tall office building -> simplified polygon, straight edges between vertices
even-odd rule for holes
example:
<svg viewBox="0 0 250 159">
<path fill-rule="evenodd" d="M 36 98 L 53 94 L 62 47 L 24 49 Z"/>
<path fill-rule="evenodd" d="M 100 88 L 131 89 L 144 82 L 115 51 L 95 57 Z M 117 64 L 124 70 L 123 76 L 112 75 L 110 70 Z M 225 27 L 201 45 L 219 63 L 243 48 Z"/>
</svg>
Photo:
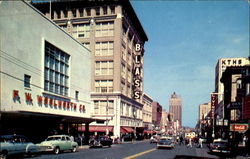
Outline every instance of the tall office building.
<svg viewBox="0 0 250 159">
<path fill-rule="evenodd" d="M 91 98 L 94 104 L 92 117 L 97 117 L 106 120 L 105 124 L 97 123 L 90 123 L 90 131 L 95 130 L 97 132 L 110 131 L 112 135 L 119 136 L 123 133 L 133 132 L 135 128 L 143 127 L 142 112 L 143 105 L 142 102 L 143 82 L 144 70 L 144 44 L 148 39 L 146 34 L 132 6 L 128 0 L 108 1 L 84 1 L 76 0 L 72 1 L 37 2 L 32 4 L 67 32 L 83 44 L 92 52 L 91 63 L 92 72 L 91 77 Z M 79 64 L 79 68 L 84 66 Z"/>
<path fill-rule="evenodd" d="M 179 96 L 174 92 L 171 96 L 171 98 L 169 100 L 169 113 L 172 113 L 173 114 L 174 122 L 177 122 L 179 126 L 180 129 L 182 126 L 182 100 L 180 96 Z"/>
</svg>

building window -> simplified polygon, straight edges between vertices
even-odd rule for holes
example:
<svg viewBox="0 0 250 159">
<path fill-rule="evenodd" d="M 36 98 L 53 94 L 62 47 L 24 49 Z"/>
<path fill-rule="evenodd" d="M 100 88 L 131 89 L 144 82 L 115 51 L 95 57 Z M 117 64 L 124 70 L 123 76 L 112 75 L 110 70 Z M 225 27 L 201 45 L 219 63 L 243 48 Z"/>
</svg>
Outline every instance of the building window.
<svg viewBox="0 0 250 159">
<path fill-rule="evenodd" d="M 96 42 L 95 49 L 95 56 L 112 56 L 114 51 L 114 43 L 110 41 L 108 42 Z"/>
<path fill-rule="evenodd" d="M 63 10 L 64 18 L 68 18 L 68 11 L 67 10 Z"/>
<path fill-rule="evenodd" d="M 83 8 L 80 8 L 79 11 L 79 16 L 82 17 L 83 17 Z"/>
<path fill-rule="evenodd" d="M 124 64 L 122 64 L 121 67 L 121 75 L 125 80 L 126 78 L 126 68 Z"/>
<path fill-rule="evenodd" d="M 121 82 L 121 90 L 122 94 L 124 94 L 125 96 L 126 90 L 125 84 L 122 80 Z"/>
<path fill-rule="evenodd" d="M 76 9 L 72 9 L 72 13 L 73 17 L 76 17 Z"/>
<path fill-rule="evenodd" d="M 103 6 L 103 14 L 106 15 L 107 15 L 107 6 Z"/>
<path fill-rule="evenodd" d="M 95 83 L 95 91 L 99 93 L 104 93 L 113 92 L 113 80 L 96 80 Z"/>
<path fill-rule="evenodd" d="M 100 7 L 97 7 L 95 8 L 96 16 L 98 16 L 100 15 Z"/>
<path fill-rule="evenodd" d="M 113 75 L 113 61 L 96 61 L 95 66 L 95 75 Z"/>
<path fill-rule="evenodd" d="M 100 23 L 96 23 L 96 31 L 95 33 L 96 37 L 110 36 L 114 36 L 114 22 L 98 22 Z"/>
<path fill-rule="evenodd" d="M 86 8 L 86 12 L 87 16 L 91 16 L 91 8 Z"/>
<path fill-rule="evenodd" d="M 109 114 L 114 114 L 114 101 L 112 100 L 102 100 L 98 101 L 94 101 L 94 110 L 95 114 L 100 114 L 104 115 Z"/>
<path fill-rule="evenodd" d="M 24 87 L 30 88 L 31 76 L 25 74 L 24 77 Z"/>
<path fill-rule="evenodd" d="M 75 91 L 75 99 L 78 100 L 79 98 L 79 91 Z"/>
<path fill-rule="evenodd" d="M 75 38 L 89 38 L 90 36 L 90 24 L 88 23 L 84 24 L 75 24 L 73 25 L 72 36 Z"/>
<path fill-rule="evenodd" d="M 88 49 L 90 49 L 90 43 L 88 42 L 86 43 L 81 43 Z"/>
<path fill-rule="evenodd" d="M 111 14 L 115 14 L 115 6 L 110 6 Z"/>
<path fill-rule="evenodd" d="M 70 56 L 61 50 L 57 48 L 51 44 L 47 42 L 45 42 L 45 67 L 44 78 L 45 82 L 44 83 L 44 87 L 45 91 L 47 91 L 58 94 L 66 96 L 68 95 L 68 82 L 69 78 L 68 74 L 69 66 L 69 60 Z"/>
</svg>

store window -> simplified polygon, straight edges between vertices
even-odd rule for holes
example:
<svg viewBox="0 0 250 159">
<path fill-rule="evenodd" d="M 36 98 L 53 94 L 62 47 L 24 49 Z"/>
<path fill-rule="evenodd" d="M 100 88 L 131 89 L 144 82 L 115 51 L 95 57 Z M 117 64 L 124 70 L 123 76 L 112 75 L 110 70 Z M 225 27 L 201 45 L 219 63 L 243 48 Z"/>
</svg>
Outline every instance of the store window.
<svg viewBox="0 0 250 159">
<path fill-rule="evenodd" d="M 44 86 L 44 90 L 47 91 L 58 94 L 66 96 L 68 95 L 68 88 L 69 90 L 68 83 L 69 77 L 68 73 L 69 67 L 69 60 L 70 56 L 66 53 L 59 49 L 53 45 L 47 42 L 45 42 L 45 59 Z"/>
</svg>

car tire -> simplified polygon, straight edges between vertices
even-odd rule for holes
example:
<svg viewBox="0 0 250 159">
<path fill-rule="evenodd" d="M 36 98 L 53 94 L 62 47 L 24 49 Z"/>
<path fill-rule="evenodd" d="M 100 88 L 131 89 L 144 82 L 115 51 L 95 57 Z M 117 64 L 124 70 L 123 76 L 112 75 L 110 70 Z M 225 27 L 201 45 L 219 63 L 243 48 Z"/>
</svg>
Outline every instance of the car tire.
<svg viewBox="0 0 250 159">
<path fill-rule="evenodd" d="M 54 151 L 55 154 L 59 154 L 60 152 L 60 148 L 58 147 L 56 147 Z"/>
<path fill-rule="evenodd" d="M 76 146 L 73 146 L 72 151 L 72 152 L 76 152 L 77 150 Z"/>
<path fill-rule="evenodd" d="M 112 145 L 108 145 L 109 149 L 111 146 Z"/>
</svg>

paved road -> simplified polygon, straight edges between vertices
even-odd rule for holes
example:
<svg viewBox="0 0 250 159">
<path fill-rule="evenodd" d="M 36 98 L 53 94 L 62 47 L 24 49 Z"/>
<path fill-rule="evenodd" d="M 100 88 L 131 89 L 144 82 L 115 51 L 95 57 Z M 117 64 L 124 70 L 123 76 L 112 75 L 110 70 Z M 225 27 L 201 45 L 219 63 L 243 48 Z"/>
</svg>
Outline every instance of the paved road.
<svg viewBox="0 0 250 159">
<path fill-rule="evenodd" d="M 64 152 L 58 155 L 50 154 L 43 154 L 30 158 L 33 159 L 191 159 L 193 158 L 189 156 L 203 157 L 201 158 L 203 159 L 207 159 L 205 158 L 214 159 L 219 159 L 219 157 L 214 155 L 209 154 L 207 153 L 208 149 L 206 147 L 201 149 L 202 148 L 188 148 L 185 146 L 181 146 L 177 145 L 174 149 L 156 149 L 156 144 L 151 144 L 147 141 L 143 141 L 145 142 L 129 143 L 114 145 L 113 144 L 111 148 L 107 147 L 99 148 L 93 148 L 89 149 L 86 145 L 78 150 L 78 152 L 74 153 L 68 152 Z M 237 157 L 237 159 L 241 159 L 241 157 Z M 190 157 L 182 157 L 184 156 L 188 156 Z M 182 155 L 183 156 L 178 156 L 178 155 Z"/>
</svg>

